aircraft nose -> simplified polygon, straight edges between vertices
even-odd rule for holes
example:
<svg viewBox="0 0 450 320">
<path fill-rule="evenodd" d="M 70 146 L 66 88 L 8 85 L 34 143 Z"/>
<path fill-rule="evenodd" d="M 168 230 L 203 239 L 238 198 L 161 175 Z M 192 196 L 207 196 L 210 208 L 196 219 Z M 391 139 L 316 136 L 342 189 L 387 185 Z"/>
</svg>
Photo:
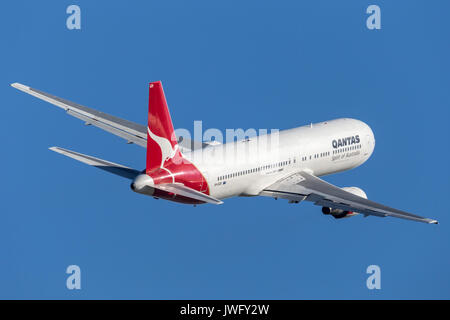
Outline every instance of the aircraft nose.
<svg viewBox="0 0 450 320">
<path fill-rule="evenodd" d="M 371 128 L 369 127 L 371 139 L 372 141 L 372 149 L 373 147 L 372 151 L 375 147 L 375 137 L 373 132 Z"/>
<path fill-rule="evenodd" d="M 370 156 L 373 152 L 375 147 L 375 137 L 373 132 L 371 128 L 367 124 L 367 134 L 368 142 L 370 146 Z"/>
</svg>

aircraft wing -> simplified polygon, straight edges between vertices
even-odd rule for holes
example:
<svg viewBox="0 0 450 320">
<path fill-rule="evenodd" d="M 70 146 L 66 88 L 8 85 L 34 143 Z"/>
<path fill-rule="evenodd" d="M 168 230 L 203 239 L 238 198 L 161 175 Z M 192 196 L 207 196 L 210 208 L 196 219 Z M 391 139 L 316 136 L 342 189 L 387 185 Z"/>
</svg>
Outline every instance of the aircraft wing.
<svg viewBox="0 0 450 320">
<path fill-rule="evenodd" d="M 384 217 L 389 216 L 427 223 L 434 224 L 438 224 L 437 220 L 426 218 L 389 207 L 350 193 L 319 178 L 304 171 L 291 175 L 269 186 L 262 191 L 261 195 L 266 196 L 277 197 L 294 201 L 300 201 L 304 200 L 314 202 L 315 205 L 348 211 L 361 213 L 365 216 L 373 216 Z"/>
<path fill-rule="evenodd" d="M 19 83 L 13 83 L 11 86 L 26 93 L 52 104 L 65 110 L 68 114 L 77 118 L 85 122 L 86 125 L 92 125 L 127 140 L 128 143 L 133 143 L 146 148 L 147 146 L 147 130 L 146 126 L 113 116 L 109 114 L 87 107 L 78 104 L 41 91 Z M 183 152 L 187 152 L 199 148 L 203 148 L 206 144 L 188 139 L 189 138 L 179 137 L 179 146 Z"/>
</svg>

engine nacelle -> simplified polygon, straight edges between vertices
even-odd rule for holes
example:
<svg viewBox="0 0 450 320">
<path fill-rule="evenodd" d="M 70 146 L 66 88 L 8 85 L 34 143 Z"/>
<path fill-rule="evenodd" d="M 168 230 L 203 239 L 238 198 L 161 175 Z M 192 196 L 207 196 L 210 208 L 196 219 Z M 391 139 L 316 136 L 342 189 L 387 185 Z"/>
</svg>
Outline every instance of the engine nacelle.
<svg viewBox="0 0 450 320">
<path fill-rule="evenodd" d="M 337 219 L 349 217 L 359 214 L 355 212 L 347 211 L 340 209 L 336 209 L 328 207 L 322 207 L 322 213 L 326 215 L 327 215 L 331 214 L 333 217 Z M 361 189 L 357 187 L 343 187 L 342 190 L 349 192 L 353 194 L 361 197 L 367 199 L 367 196 L 365 192 Z"/>
</svg>

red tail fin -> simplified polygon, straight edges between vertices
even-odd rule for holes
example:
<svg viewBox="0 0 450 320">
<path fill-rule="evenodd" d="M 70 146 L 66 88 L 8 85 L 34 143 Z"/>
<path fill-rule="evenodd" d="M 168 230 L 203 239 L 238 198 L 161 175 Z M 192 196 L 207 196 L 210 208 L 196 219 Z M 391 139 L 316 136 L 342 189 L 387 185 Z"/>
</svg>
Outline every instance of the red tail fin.
<svg viewBox="0 0 450 320">
<path fill-rule="evenodd" d="M 147 140 L 147 154 L 146 173 L 156 168 L 163 167 L 165 161 L 173 158 L 177 152 L 178 146 L 173 126 L 161 82 L 157 81 L 149 84 L 149 110 L 148 117 Z"/>
</svg>

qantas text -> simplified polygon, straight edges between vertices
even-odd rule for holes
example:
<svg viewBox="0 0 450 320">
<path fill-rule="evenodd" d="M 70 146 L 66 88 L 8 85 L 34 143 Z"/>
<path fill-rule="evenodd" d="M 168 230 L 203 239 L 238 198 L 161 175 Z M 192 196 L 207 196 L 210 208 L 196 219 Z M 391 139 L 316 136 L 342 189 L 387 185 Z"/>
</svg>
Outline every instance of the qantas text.
<svg viewBox="0 0 450 320">
<path fill-rule="evenodd" d="M 352 136 L 344 138 L 336 139 L 332 141 L 332 144 L 333 148 L 338 148 L 343 146 L 347 146 L 360 143 L 360 140 L 359 135 L 354 135 L 356 136 Z"/>
</svg>

